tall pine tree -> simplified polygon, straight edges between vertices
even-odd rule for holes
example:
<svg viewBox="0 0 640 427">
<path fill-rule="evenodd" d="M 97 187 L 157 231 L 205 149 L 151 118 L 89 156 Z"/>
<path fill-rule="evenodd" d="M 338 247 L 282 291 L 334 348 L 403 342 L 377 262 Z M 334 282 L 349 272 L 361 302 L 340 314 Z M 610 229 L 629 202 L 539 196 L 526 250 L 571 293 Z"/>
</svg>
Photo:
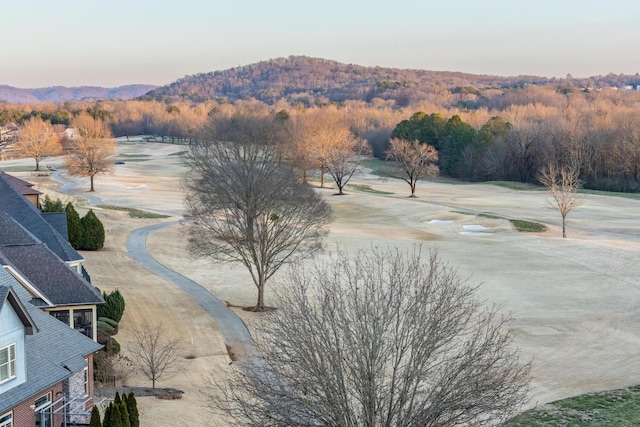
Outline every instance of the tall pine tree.
<svg viewBox="0 0 640 427">
<path fill-rule="evenodd" d="M 123 394 L 122 399 L 119 405 L 120 405 L 121 418 L 123 427 L 131 427 L 128 410 L 127 408 L 126 395 Z"/>
<path fill-rule="evenodd" d="M 103 427 L 100 416 L 100 413 L 96 405 L 92 409 L 91 413 L 90 422 L 90 427 Z"/>
<path fill-rule="evenodd" d="M 89 212 L 80 220 L 83 228 L 84 234 L 82 249 L 89 250 L 98 250 L 104 246 L 105 234 L 104 227 L 93 211 L 89 209 Z"/>
<path fill-rule="evenodd" d="M 84 237 L 83 226 L 82 228 L 81 220 L 79 215 L 71 203 L 72 202 L 68 202 L 65 208 L 67 219 L 68 239 L 70 243 L 74 249 L 81 249 L 83 243 Z"/>
<path fill-rule="evenodd" d="M 112 408 L 110 416 L 110 423 L 108 427 L 124 427 L 122 421 L 122 417 L 120 409 L 121 405 L 119 404 L 114 404 L 116 403 L 112 404 Z"/>
<path fill-rule="evenodd" d="M 113 405 L 111 402 L 108 407 L 106 409 L 104 415 L 103 423 L 103 427 L 108 427 L 110 426 L 111 418 L 111 414 L 113 406 Z"/>
<path fill-rule="evenodd" d="M 137 402 L 134 394 L 131 390 L 127 396 L 126 400 L 127 404 L 127 408 L 129 413 L 130 423 L 130 427 L 140 427 L 139 416 L 139 412 L 137 406 Z"/>
</svg>

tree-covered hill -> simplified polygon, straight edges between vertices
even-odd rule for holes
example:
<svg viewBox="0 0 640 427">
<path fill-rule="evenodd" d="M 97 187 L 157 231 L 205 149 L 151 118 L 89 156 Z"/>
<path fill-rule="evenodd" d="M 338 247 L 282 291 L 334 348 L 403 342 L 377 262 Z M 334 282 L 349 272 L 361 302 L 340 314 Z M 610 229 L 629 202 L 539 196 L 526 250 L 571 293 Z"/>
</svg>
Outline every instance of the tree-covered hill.
<svg viewBox="0 0 640 427">
<path fill-rule="evenodd" d="M 227 101 L 253 98 L 271 104 L 279 100 L 285 100 L 291 103 L 318 104 L 348 100 L 360 100 L 368 102 L 377 97 L 384 100 L 393 99 L 398 106 L 407 105 L 428 98 L 435 92 L 445 91 L 463 96 L 470 94 L 480 95 L 483 90 L 501 89 L 532 84 L 576 88 L 640 84 L 640 76 L 620 76 L 613 74 L 585 79 L 575 79 L 569 76 L 561 79 L 531 76 L 504 77 L 453 72 L 371 67 L 341 63 L 331 60 L 301 56 L 273 59 L 230 69 L 187 76 L 172 83 L 149 92 L 142 99 L 155 100 L 187 100 L 199 102 L 209 99 Z"/>
</svg>

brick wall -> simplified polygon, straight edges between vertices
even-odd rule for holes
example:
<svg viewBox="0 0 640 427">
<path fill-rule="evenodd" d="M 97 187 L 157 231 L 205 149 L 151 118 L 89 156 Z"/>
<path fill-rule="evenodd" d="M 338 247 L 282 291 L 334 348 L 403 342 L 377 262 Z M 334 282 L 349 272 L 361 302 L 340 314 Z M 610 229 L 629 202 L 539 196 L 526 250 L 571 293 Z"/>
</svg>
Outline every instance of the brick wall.
<svg viewBox="0 0 640 427">
<path fill-rule="evenodd" d="M 51 391 L 51 401 L 54 402 L 61 398 L 65 392 L 71 391 L 71 396 L 78 395 L 82 398 L 84 395 L 84 380 L 83 371 L 80 371 L 67 380 L 39 393 L 24 401 L 12 409 L 13 415 L 13 425 L 16 427 L 30 427 L 36 425 L 36 415 L 32 407 L 37 399 Z M 88 364 L 89 392 L 88 397 L 93 397 L 94 390 L 93 377 L 93 354 L 86 357 Z M 63 422 L 63 418 L 61 414 L 52 414 L 53 426 L 60 426 Z M 74 417 L 76 422 L 89 422 L 82 417 Z M 86 412 L 91 410 L 93 403 L 87 403 Z M 54 405 L 54 410 L 61 404 Z"/>
<path fill-rule="evenodd" d="M 13 425 L 17 427 L 26 427 L 35 426 L 36 418 L 32 405 L 34 405 L 35 400 L 49 392 L 51 392 L 52 401 L 54 401 L 61 397 L 61 393 L 63 392 L 63 383 L 61 382 L 53 387 L 43 391 L 22 402 L 22 403 L 13 408 Z M 62 424 L 63 419 L 61 415 L 53 414 L 53 424 L 51 425 L 58 426 Z"/>
</svg>

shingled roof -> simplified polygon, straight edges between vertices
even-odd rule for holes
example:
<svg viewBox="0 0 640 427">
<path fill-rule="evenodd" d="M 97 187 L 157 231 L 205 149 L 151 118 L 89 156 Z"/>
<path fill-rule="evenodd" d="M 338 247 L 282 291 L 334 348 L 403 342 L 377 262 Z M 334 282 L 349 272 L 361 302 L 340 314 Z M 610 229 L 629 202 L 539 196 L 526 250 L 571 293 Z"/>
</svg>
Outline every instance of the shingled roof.
<svg viewBox="0 0 640 427">
<path fill-rule="evenodd" d="M 6 173 L 0 170 L 0 173 L 20 194 L 25 195 L 38 195 L 42 194 L 42 193 L 32 188 L 33 184 Z"/>
<path fill-rule="evenodd" d="M 37 332 L 25 337 L 27 381 L 3 393 L 0 402 L 0 413 L 8 410 L 22 402 L 64 380 L 84 368 L 86 364 L 84 357 L 99 350 L 102 346 L 29 303 L 31 296 L 8 272 L 0 267 L 0 289 L 7 288 L 13 289 L 30 317 L 37 327 Z"/>
<path fill-rule="evenodd" d="M 0 212 L 5 212 L 33 234 L 62 260 L 66 262 L 75 261 L 81 261 L 84 259 L 56 229 L 43 218 L 39 210 L 34 206 L 18 191 L 10 183 L 9 175 L 5 173 L 0 173 Z"/>
<path fill-rule="evenodd" d="M 63 305 L 98 304 L 105 302 L 98 291 L 98 290 L 72 269 L 67 266 L 59 257 L 14 219 L 10 217 L 5 213 L 0 212 L 0 264 L 11 267 L 54 306 Z"/>
</svg>

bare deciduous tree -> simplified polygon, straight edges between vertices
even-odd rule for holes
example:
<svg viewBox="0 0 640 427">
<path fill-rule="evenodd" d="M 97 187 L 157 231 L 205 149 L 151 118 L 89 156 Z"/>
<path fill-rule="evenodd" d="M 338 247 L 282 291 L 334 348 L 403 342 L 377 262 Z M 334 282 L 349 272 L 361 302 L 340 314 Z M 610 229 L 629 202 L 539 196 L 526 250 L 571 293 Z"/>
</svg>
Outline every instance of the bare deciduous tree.
<svg viewBox="0 0 640 427">
<path fill-rule="evenodd" d="M 79 136 L 77 138 L 70 141 L 72 153 L 65 158 L 65 164 L 70 175 L 88 176 L 90 179 L 90 191 L 94 192 L 94 178 L 96 174 L 108 172 L 113 168 L 116 149 L 116 143 L 107 125 L 101 119 L 95 119 L 88 114 L 82 113 L 74 118 L 72 126 L 76 128 Z"/>
<path fill-rule="evenodd" d="M 156 325 L 140 327 L 133 330 L 134 342 L 130 349 L 133 361 L 147 378 L 152 381 L 152 388 L 155 388 L 156 382 L 161 378 L 166 377 L 174 373 L 178 359 L 178 352 L 181 340 L 177 337 L 167 337 L 160 323 Z"/>
<path fill-rule="evenodd" d="M 31 117 L 23 126 L 20 131 L 18 140 L 14 146 L 26 156 L 34 159 L 36 163 L 35 171 L 39 171 L 40 162 L 47 157 L 59 155 L 62 151 L 59 136 L 53 130 L 51 125 L 38 117 Z"/>
<path fill-rule="evenodd" d="M 293 166 L 301 170 L 305 181 L 307 176 L 307 170 L 320 169 L 321 187 L 325 187 L 325 174 L 329 171 L 330 163 L 334 163 L 338 154 L 356 146 L 357 141 L 350 129 L 344 114 L 332 108 L 306 110 L 291 117 L 288 123 L 288 128 L 291 141 L 290 153 Z"/>
<path fill-rule="evenodd" d="M 560 166 L 555 163 L 551 163 L 540 170 L 538 176 L 539 182 L 549 190 L 551 194 L 550 204 L 554 209 L 558 210 L 562 217 L 562 236 L 566 239 L 566 217 L 573 209 L 581 205 L 583 201 L 578 192 L 582 187 L 582 182 L 579 178 L 579 168 L 571 165 Z"/>
<path fill-rule="evenodd" d="M 416 197 L 416 185 L 418 180 L 427 176 L 435 176 L 438 172 L 438 155 L 437 151 L 433 146 L 426 144 L 420 144 L 418 140 L 412 141 L 408 141 L 394 138 L 390 140 L 389 148 L 386 154 L 386 158 L 395 162 L 400 172 L 397 176 L 406 182 L 410 185 L 411 193 L 411 197 Z"/>
<path fill-rule="evenodd" d="M 222 261 L 240 262 L 248 269 L 258 290 L 256 310 L 261 311 L 265 309 L 264 298 L 265 284 L 282 265 L 301 259 L 321 248 L 321 239 L 327 232 L 326 226 L 331 220 L 331 208 L 313 189 L 299 179 L 291 168 L 283 164 L 280 150 L 275 148 L 272 134 L 273 126 L 258 117 L 234 117 L 230 119 L 218 120 L 211 132 L 203 139 L 192 142 L 188 162 L 191 169 L 187 184 L 189 191 L 187 199 L 190 215 L 193 219 L 191 238 L 192 252 Z"/>
<path fill-rule="evenodd" d="M 440 260 L 435 251 L 425 258 L 418 247 L 406 253 L 398 249 L 374 249 L 368 252 L 362 251 L 351 261 L 346 253 L 339 252 L 324 262 L 317 262 L 311 267 L 296 266 L 279 289 L 280 309 L 261 325 L 258 331 L 258 347 L 262 359 L 242 365 L 229 382 L 219 385 L 223 398 L 210 398 L 216 409 L 245 426 L 445 426 L 494 425 L 511 417 L 525 401 L 528 388 L 530 364 L 520 363 L 508 329 L 510 317 L 500 314 L 496 307 L 487 307 L 475 297 L 475 289 L 458 278 L 455 270 Z"/>
<path fill-rule="evenodd" d="M 360 168 L 362 160 L 371 153 L 370 148 L 366 141 L 357 138 L 351 134 L 348 136 L 335 140 L 329 145 L 324 152 L 323 168 L 330 174 L 337 186 L 339 195 L 343 195 L 344 188 L 353 176 Z"/>
</svg>

